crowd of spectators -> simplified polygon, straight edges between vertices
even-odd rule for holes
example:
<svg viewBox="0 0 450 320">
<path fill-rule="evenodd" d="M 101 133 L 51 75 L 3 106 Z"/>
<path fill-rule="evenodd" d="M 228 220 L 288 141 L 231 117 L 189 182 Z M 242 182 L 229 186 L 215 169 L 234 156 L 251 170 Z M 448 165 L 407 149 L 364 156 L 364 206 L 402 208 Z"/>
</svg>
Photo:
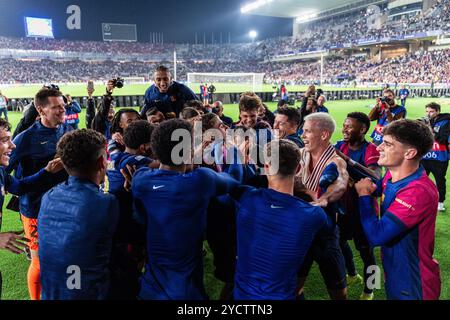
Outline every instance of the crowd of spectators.
<svg viewBox="0 0 450 320">
<path fill-rule="evenodd" d="M 137 61 L 121 62 L 109 60 L 101 61 L 63 60 L 37 59 L 19 59 L 7 58 L 5 59 L 0 59 L 0 83 L 41 83 L 49 79 L 56 82 L 85 82 L 89 80 L 104 81 L 114 78 L 118 76 L 125 77 L 138 77 L 148 81 L 152 71 L 158 64 L 172 65 L 172 61 L 152 62 L 141 62 Z M 240 60 L 216 60 L 212 61 L 180 61 L 177 65 L 177 80 L 186 81 L 188 72 L 266 72 L 267 65 L 263 65 L 259 64 L 255 61 L 247 61 L 247 63 Z"/>
<path fill-rule="evenodd" d="M 0 37 L 0 50 L 37 50 L 50 52 L 46 58 L 25 59 L 7 55 L 0 59 L 0 83 L 40 83 L 47 79 L 62 82 L 84 82 L 88 80 L 107 80 L 117 76 L 128 77 L 142 77 L 147 81 L 156 64 L 170 65 L 173 60 L 173 52 L 177 51 L 177 72 L 179 80 L 186 81 L 188 72 L 249 72 L 266 73 L 265 81 L 269 83 L 284 81 L 288 83 L 309 84 L 323 79 L 325 83 L 339 83 L 343 81 L 368 82 L 400 82 L 417 83 L 446 82 L 449 77 L 449 50 L 429 52 L 420 51 L 395 58 L 381 60 L 373 60 L 366 57 L 340 57 L 328 59 L 322 75 L 320 63 L 298 62 L 270 63 L 270 58 L 282 54 L 333 45 L 351 43 L 360 39 L 370 39 L 438 29 L 450 29 L 450 0 L 438 0 L 434 7 L 420 14 L 411 16 L 405 15 L 399 19 L 386 21 L 380 29 L 368 29 L 367 16 L 371 14 L 367 10 L 312 22 L 303 26 L 302 35 L 298 38 L 289 37 L 268 39 L 258 43 L 236 44 L 156 44 L 148 43 L 76 41 L 49 39 L 12 38 Z M 110 60 L 114 57 L 100 57 L 95 60 L 66 58 L 60 59 L 52 58 L 51 52 L 63 52 L 88 53 L 112 53 L 126 55 L 130 57 L 126 61 Z M 160 58 L 152 59 L 145 58 L 146 55 Z M 383 7 L 383 13 L 387 13 L 387 8 Z"/>
<path fill-rule="evenodd" d="M 99 54 L 129 55 L 132 59 L 141 56 L 161 57 L 170 58 L 176 50 L 178 58 L 186 60 L 213 60 L 220 59 L 222 60 L 253 59 L 258 56 L 255 50 L 257 45 L 249 43 L 247 44 L 200 44 L 195 45 L 191 44 L 156 44 L 141 42 L 109 42 L 87 41 L 74 41 L 54 39 L 12 38 L 0 36 L 0 49 L 17 50 L 55 51 L 68 52 L 77 52 Z"/>
<path fill-rule="evenodd" d="M 450 49 L 445 50 L 427 51 L 420 51 L 393 58 L 388 58 L 377 61 L 363 56 L 346 58 L 332 58 L 325 61 L 323 71 L 323 83 L 335 84 L 343 82 L 355 82 L 359 84 L 376 83 L 425 83 L 429 84 L 434 83 L 447 83 L 450 79 Z M 296 84 L 307 84 L 318 82 L 321 78 L 321 67 L 320 62 L 311 63 L 309 62 L 289 62 L 291 63 L 277 64 L 273 65 L 274 71 L 266 75 L 266 81 L 271 83 L 279 81 L 281 79 L 289 83 Z"/>
<path fill-rule="evenodd" d="M 372 67 L 369 68 L 365 65 L 360 65 L 360 69 L 356 73 L 358 80 L 362 82 L 366 81 L 370 82 L 379 81 L 383 81 L 389 83 L 399 82 L 416 83 L 447 83 L 450 79 L 450 50 L 444 50 L 440 51 L 431 51 L 427 52 L 421 51 L 395 58 L 382 60 L 376 63 L 372 63 Z"/>
<path fill-rule="evenodd" d="M 374 14 L 365 9 L 326 19 L 313 21 L 302 25 L 301 33 L 297 38 L 287 37 L 283 37 L 268 39 L 261 43 L 261 46 L 268 48 L 271 55 L 278 55 L 287 54 L 311 50 L 318 50 L 334 46 L 351 45 L 356 43 L 360 40 L 379 40 L 383 38 L 436 30 L 450 30 L 450 0 L 438 0 L 434 6 L 425 12 L 408 14 L 402 15 L 400 19 L 387 18 L 380 28 L 375 28 L 372 24 L 368 23 L 368 17 Z M 382 8 L 381 15 L 389 16 L 389 12 L 387 8 Z"/>
<path fill-rule="evenodd" d="M 117 42 L 77 41 L 58 39 L 45 39 L 23 38 L 16 38 L 0 37 L 0 49 L 11 49 L 34 50 L 54 51 L 75 52 L 111 52 L 123 54 L 143 54 L 147 53 L 158 54 L 169 54 L 175 50 L 176 44 L 157 44 L 138 42 Z"/>
<path fill-rule="evenodd" d="M 56 61 L 47 59 L 39 60 L 31 60 L 1 59 L 0 64 L 1 73 L 0 74 L 0 83 L 41 83 L 49 79 L 56 82 L 84 82 L 90 80 L 106 80 L 114 78 L 118 76 L 125 77 L 148 77 L 150 71 L 155 65 L 150 63 L 138 62 L 127 62 L 123 63 L 111 61 L 95 62 L 89 62 L 78 60 L 68 60 Z"/>
<path fill-rule="evenodd" d="M 322 74 L 324 83 L 334 84 L 355 81 L 360 84 L 371 83 L 446 83 L 450 78 L 450 49 L 445 50 L 421 51 L 393 58 L 388 58 L 378 61 L 363 56 L 345 57 L 336 57 L 325 60 Z M 118 76 L 127 77 L 141 77 L 148 82 L 150 75 L 150 71 L 156 68 L 157 62 L 118 62 L 109 60 L 105 61 L 89 62 L 79 60 L 59 61 L 45 59 L 41 60 L 19 60 L 8 58 L 10 59 L 0 59 L 0 83 L 41 83 L 48 79 L 59 82 L 85 82 L 89 80 L 100 80 L 104 81 Z M 187 81 L 187 72 L 246 72 L 265 73 L 265 83 L 276 83 L 282 81 L 292 84 L 311 84 L 321 80 L 321 67 L 320 62 L 308 62 L 262 63 L 255 60 L 214 60 L 212 61 L 180 61 L 177 65 L 178 80 Z M 169 60 L 165 64 L 170 65 Z"/>
</svg>

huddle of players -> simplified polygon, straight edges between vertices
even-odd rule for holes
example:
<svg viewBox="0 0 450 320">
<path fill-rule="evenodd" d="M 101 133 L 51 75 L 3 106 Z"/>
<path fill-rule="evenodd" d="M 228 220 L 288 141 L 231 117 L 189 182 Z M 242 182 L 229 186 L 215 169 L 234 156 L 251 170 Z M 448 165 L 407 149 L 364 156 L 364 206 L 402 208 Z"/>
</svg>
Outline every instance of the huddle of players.
<svg viewBox="0 0 450 320">
<path fill-rule="evenodd" d="M 279 152 L 279 170 L 275 173 L 267 159 L 251 159 L 249 149 L 252 144 L 246 139 L 230 146 L 204 137 L 215 160 L 213 165 L 194 166 L 173 161 L 172 151 L 180 141 L 171 141 L 175 129 L 192 133 L 194 120 L 202 120 L 203 130 L 216 129 L 224 135 L 227 128 L 217 114 L 200 115 L 189 109 L 179 113 L 182 118 L 163 121 L 156 126 L 144 121 L 132 110 L 119 111 L 112 122 L 118 134 L 109 143 L 110 155 L 106 152 L 107 139 L 95 130 L 71 130 L 64 125 L 64 106 L 61 93 L 56 90 L 41 90 L 34 101 L 41 119 L 14 140 L 17 147 L 12 153 L 6 173 L 15 168 L 17 177 L 28 177 L 39 171 L 56 154 L 66 169 L 47 179 L 40 190 L 26 193 L 20 199 L 21 217 L 32 254 L 28 283 L 32 299 L 54 299 L 166 299 L 207 299 L 203 279 L 203 242 L 206 238 L 214 255 L 215 276 L 225 283 L 221 298 L 248 299 L 304 299 L 303 285 L 313 262 L 317 262 L 331 298 L 347 299 L 346 269 L 351 273 L 352 255 L 345 254 L 346 240 L 354 239 L 363 259 L 366 279 L 368 267 L 375 264 L 373 246 L 383 246 L 383 264 L 386 275 L 386 291 L 388 299 L 438 299 L 440 290 L 439 268 L 433 259 L 434 231 L 438 199 L 436 188 L 419 164 L 420 160 L 432 147 L 433 137 L 430 129 L 420 122 L 408 120 L 394 121 L 383 130 L 384 140 L 378 148 L 364 139 L 371 123 L 365 114 L 355 112 L 348 115 L 343 128 L 344 139 L 334 147 L 329 142 L 337 124 L 327 113 L 313 113 L 305 118 L 301 139 L 296 135 L 299 119 L 296 110 L 282 107 L 276 115 L 274 140 L 264 145 L 259 135 L 265 129 L 271 138 L 270 126 L 257 118 L 262 102 L 254 93 L 243 93 L 239 104 L 240 121 L 232 126 L 243 131 L 257 130 L 255 144 L 270 156 L 274 148 Z M 336 152 L 335 147 L 355 161 L 376 171 L 383 165 L 388 171 L 383 180 L 373 182 L 365 177 L 364 172 L 348 166 Z M 241 157 L 241 162 L 228 163 L 224 160 L 230 151 Z M 366 282 L 363 297 L 372 298 L 372 293 Z M 378 209 L 376 198 L 382 195 L 381 215 L 377 215 Z M 79 278 L 72 278 L 72 270 L 79 270 Z M 188 158 L 199 149 L 183 155 Z"/>
</svg>

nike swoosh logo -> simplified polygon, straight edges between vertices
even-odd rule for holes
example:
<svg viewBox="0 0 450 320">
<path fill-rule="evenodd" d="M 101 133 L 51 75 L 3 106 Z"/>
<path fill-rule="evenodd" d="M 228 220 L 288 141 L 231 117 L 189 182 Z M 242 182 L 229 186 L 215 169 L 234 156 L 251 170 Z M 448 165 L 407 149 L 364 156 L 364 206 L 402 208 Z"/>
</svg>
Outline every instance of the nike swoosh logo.
<svg viewBox="0 0 450 320">
<path fill-rule="evenodd" d="M 271 205 L 271 208 L 274 209 L 283 209 L 284 207 L 279 206 Z"/>
<path fill-rule="evenodd" d="M 39 143 L 42 145 L 48 143 L 48 141 L 44 141 L 44 142 Z"/>
<path fill-rule="evenodd" d="M 153 185 L 153 190 L 156 190 L 164 187 L 164 185 L 157 186 Z"/>
</svg>

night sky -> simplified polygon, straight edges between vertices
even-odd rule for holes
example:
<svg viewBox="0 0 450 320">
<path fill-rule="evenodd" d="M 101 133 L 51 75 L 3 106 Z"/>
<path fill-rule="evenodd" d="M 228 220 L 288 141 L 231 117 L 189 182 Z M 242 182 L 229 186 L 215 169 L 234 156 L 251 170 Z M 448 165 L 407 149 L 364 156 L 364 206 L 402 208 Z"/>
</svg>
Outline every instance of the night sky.
<svg viewBox="0 0 450 320">
<path fill-rule="evenodd" d="M 206 42 L 211 44 L 212 32 L 216 43 L 220 41 L 220 32 L 222 32 L 222 42 L 227 41 L 230 32 L 232 42 L 249 42 L 248 31 L 254 29 L 258 31 L 258 39 L 262 39 L 282 35 L 292 35 L 292 19 L 287 19 L 255 16 L 249 15 L 241 15 L 240 8 L 244 0 L 146 0 L 99 0 L 0 0 L 0 35 L 18 37 L 25 37 L 24 24 L 24 16 L 29 16 L 53 19 L 54 36 L 58 39 L 83 40 L 102 40 L 101 27 L 101 22 L 137 24 L 138 42 L 149 42 L 151 32 L 164 32 L 164 42 L 189 43 L 194 43 L 196 31 L 198 35 L 198 42 L 203 43 L 203 34 L 206 33 Z M 69 16 L 66 12 L 66 8 L 73 4 L 80 6 L 81 10 L 81 30 L 68 30 L 66 26 L 66 20 Z"/>
</svg>

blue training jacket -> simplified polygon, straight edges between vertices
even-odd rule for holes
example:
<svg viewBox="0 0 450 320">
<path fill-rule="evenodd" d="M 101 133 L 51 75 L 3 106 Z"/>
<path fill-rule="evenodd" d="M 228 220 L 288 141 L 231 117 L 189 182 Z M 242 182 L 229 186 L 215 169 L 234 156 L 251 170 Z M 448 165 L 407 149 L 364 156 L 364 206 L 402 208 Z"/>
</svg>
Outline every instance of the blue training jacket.
<svg viewBox="0 0 450 320">
<path fill-rule="evenodd" d="M 194 92 L 188 87 L 178 82 L 174 81 L 166 93 L 161 93 L 157 87 L 153 85 L 148 88 L 145 93 L 145 103 L 143 108 L 141 112 L 141 115 L 144 119 L 146 111 L 153 107 L 155 107 L 164 114 L 168 112 L 175 112 L 177 116 L 182 109 L 185 103 L 191 100 L 198 100 L 198 98 Z"/>
<path fill-rule="evenodd" d="M 9 174 L 14 168 L 17 172 L 21 172 L 19 177 L 16 173 L 16 178 L 26 177 L 34 174 L 46 166 L 49 161 L 54 159 L 56 151 L 56 146 L 58 141 L 65 133 L 73 130 L 72 126 L 62 124 L 57 128 L 48 128 L 42 125 L 40 121 L 36 121 L 32 126 L 18 135 L 13 141 L 16 147 L 11 154 L 10 163 L 6 170 Z M 30 191 L 20 197 L 20 212 L 25 216 L 29 218 L 37 218 L 42 196 L 45 192 L 57 184 L 67 179 L 67 173 L 64 170 L 54 175 L 52 179 L 42 186 L 43 191 L 39 190 Z"/>
<path fill-rule="evenodd" d="M 147 247 L 148 257 L 145 268 L 145 272 L 141 280 L 141 290 L 139 295 L 140 299 L 159 300 L 199 300 L 207 298 L 203 283 L 203 263 L 202 246 L 206 228 L 206 212 L 210 199 L 229 192 L 240 184 L 227 174 L 219 174 L 210 169 L 200 168 L 185 174 L 172 171 L 141 168 L 133 175 L 132 190 L 137 210 L 146 217 L 147 227 Z"/>
<path fill-rule="evenodd" d="M 133 215 L 133 197 L 131 193 L 125 190 L 124 185 L 124 178 L 120 170 L 122 169 L 126 169 L 126 165 L 134 166 L 138 169 L 142 167 L 146 167 L 153 161 L 149 158 L 144 156 L 138 156 L 123 152 L 117 152 L 111 155 L 111 160 L 108 167 L 107 174 L 108 182 L 106 191 L 114 195 L 118 201 L 120 209 L 120 216 L 115 238 L 118 242 L 132 243 L 141 242 L 142 240 L 140 236 L 141 229 L 137 224 L 137 219 Z"/>
<path fill-rule="evenodd" d="M 92 300 L 105 299 L 107 295 L 109 286 L 109 264 L 113 235 L 116 229 L 119 213 L 118 203 L 113 195 L 103 193 L 98 186 L 90 181 L 70 176 L 67 181 L 51 189 L 43 196 L 41 208 L 38 219 L 40 273 L 43 300 Z M 77 282 L 73 277 L 78 267 L 80 274 L 79 287 L 76 286 Z"/>
<path fill-rule="evenodd" d="M 30 191 L 38 189 L 43 185 L 45 185 L 49 178 L 51 179 L 52 174 L 48 173 L 44 168 L 34 175 L 28 177 L 20 180 L 5 172 L 5 167 L 0 166 L 0 226 L 1 231 L 2 219 L 2 210 L 4 202 L 4 198 L 7 192 L 18 196 Z"/>
<path fill-rule="evenodd" d="M 238 200 L 237 227 L 237 261 L 234 294 L 234 298 L 238 300 L 294 300 L 296 295 L 297 279 L 297 274 L 317 232 L 327 227 L 327 217 L 322 208 L 311 205 L 290 195 L 278 192 L 272 189 L 258 189 L 251 187 L 243 186 L 231 194 Z"/>
</svg>

